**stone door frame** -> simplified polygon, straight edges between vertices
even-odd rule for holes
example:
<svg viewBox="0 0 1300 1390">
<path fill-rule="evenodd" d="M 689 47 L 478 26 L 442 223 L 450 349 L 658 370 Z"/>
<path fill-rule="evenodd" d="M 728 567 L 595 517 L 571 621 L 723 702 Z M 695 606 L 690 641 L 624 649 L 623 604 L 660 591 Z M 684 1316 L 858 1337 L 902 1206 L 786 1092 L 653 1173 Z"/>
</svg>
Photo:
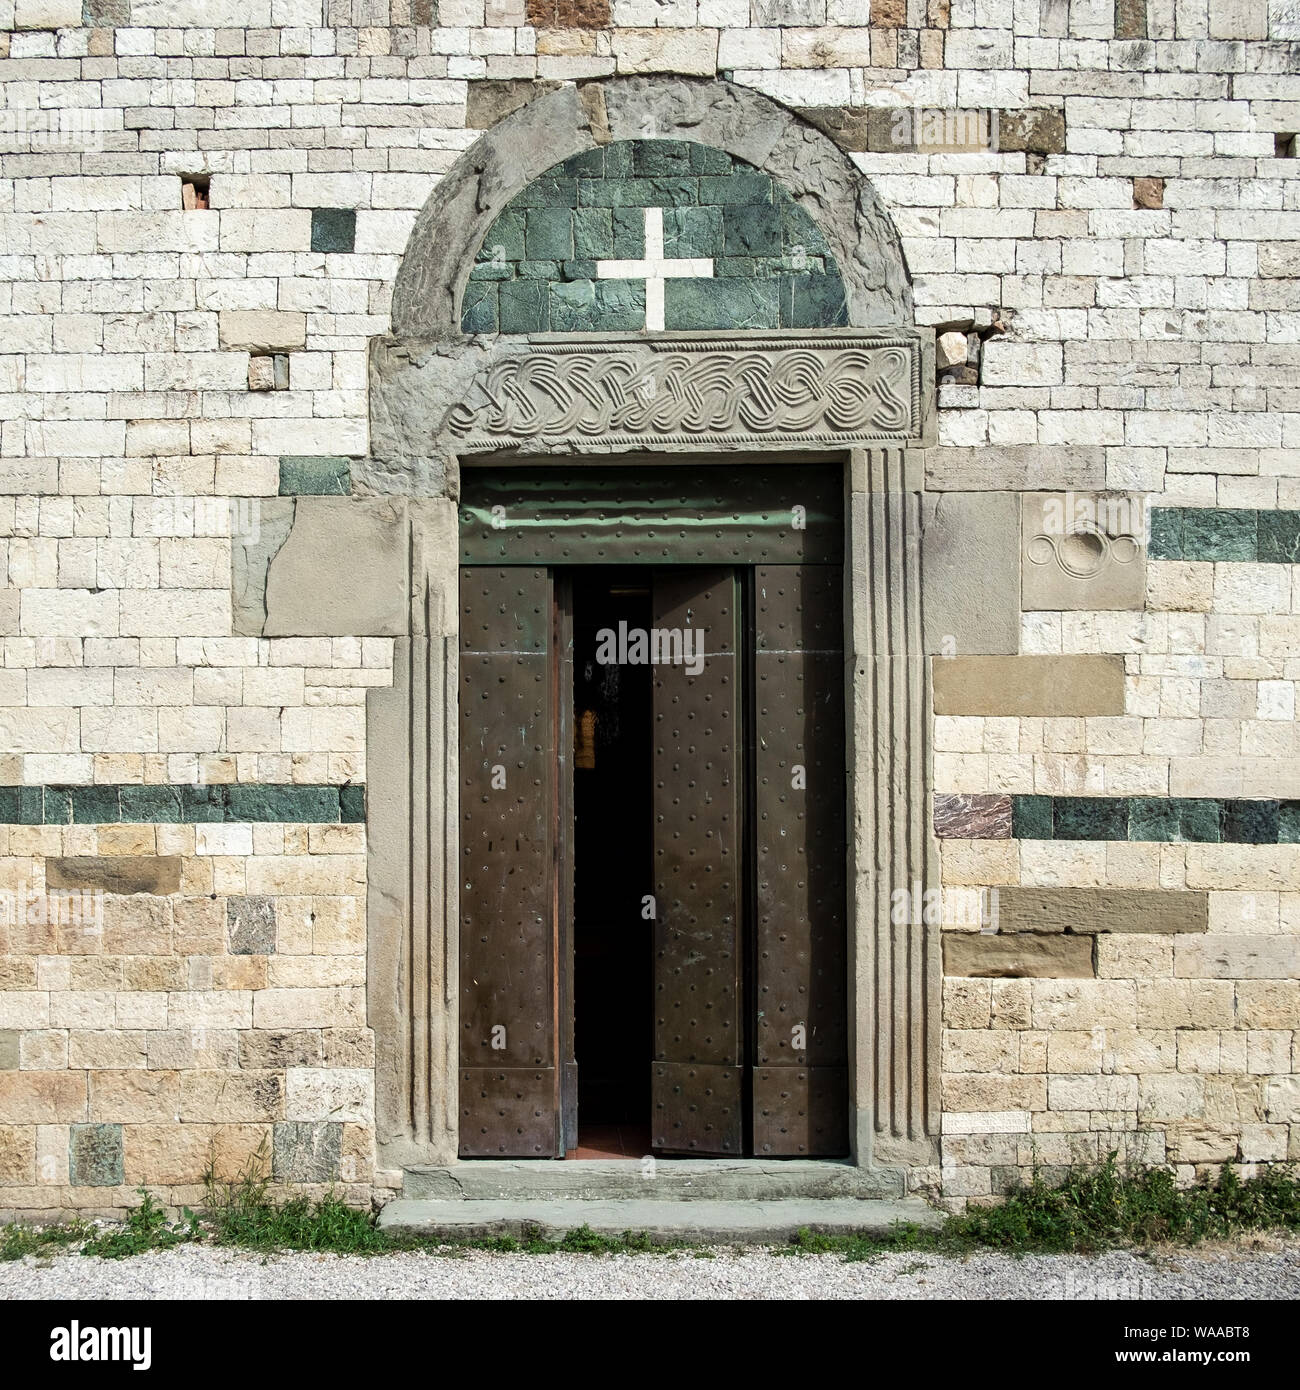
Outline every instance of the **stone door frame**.
<svg viewBox="0 0 1300 1390">
<path fill-rule="evenodd" d="M 559 87 L 507 116 L 446 174 L 415 224 L 394 289 L 393 335 L 371 341 L 370 454 L 353 467 L 353 500 L 337 502 L 379 515 L 401 567 L 401 609 L 375 630 L 395 637 L 394 685 L 369 692 L 367 709 L 368 1009 L 376 1040 L 376 1121 L 380 1169 L 458 1162 L 458 534 L 456 508 L 461 461 L 607 463 L 643 453 L 677 461 L 706 456 L 771 463 L 815 455 L 844 463 L 846 726 L 848 765 L 850 1128 L 854 1161 L 861 1166 L 933 1164 L 938 1130 L 939 943 L 937 927 L 894 921 L 895 889 L 913 895 L 937 885 L 937 855 L 932 833 L 929 670 L 922 640 L 922 451 L 934 440 L 933 335 L 913 327 L 910 286 L 896 232 L 870 183 L 827 137 L 766 97 L 724 82 L 630 78 Z M 460 299 L 480 241 L 508 200 L 556 162 L 615 139 L 685 139 L 715 146 L 775 177 L 815 219 L 841 269 L 852 328 L 748 333 L 466 336 L 459 331 Z"/>
<path fill-rule="evenodd" d="M 937 1128 L 938 928 L 894 920 L 895 891 L 935 888 L 937 861 L 931 833 L 929 672 L 922 644 L 920 551 L 923 448 L 932 433 L 932 342 L 924 331 L 823 330 L 797 333 L 471 340 L 430 348 L 391 338 L 374 344 L 371 398 L 382 411 L 436 398 L 441 412 L 426 439 L 446 484 L 441 496 L 387 497 L 377 505 L 402 509 L 409 579 L 406 630 L 396 637 L 393 686 L 370 692 L 368 707 L 368 1002 L 377 1044 L 377 1126 L 382 1168 L 458 1162 L 458 530 L 455 503 L 461 462 L 604 464 L 647 455 L 680 463 L 693 457 L 769 463 L 815 454 L 844 464 L 846 715 L 848 790 L 850 1130 L 854 1160 L 861 1166 L 930 1163 Z M 731 386 L 706 398 L 704 413 L 680 404 L 691 397 L 680 382 L 693 374 Z M 587 402 L 613 379 L 627 408 L 556 406 L 576 382 L 573 399 Z M 634 388 L 646 373 L 667 416 L 658 417 Z M 783 406 L 772 409 L 770 383 L 783 384 Z"/>
</svg>

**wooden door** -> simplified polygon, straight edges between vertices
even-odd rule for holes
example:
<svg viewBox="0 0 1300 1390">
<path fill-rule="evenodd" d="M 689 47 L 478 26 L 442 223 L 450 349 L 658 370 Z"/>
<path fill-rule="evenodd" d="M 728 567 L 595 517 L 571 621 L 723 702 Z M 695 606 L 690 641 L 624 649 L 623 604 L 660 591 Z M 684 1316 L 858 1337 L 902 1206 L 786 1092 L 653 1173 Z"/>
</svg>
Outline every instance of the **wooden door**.
<svg viewBox="0 0 1300 1390">
<path fill-rule="evenodd" d="M 755 845 L 753 1151 L 756 1156 L 825 1156 L 848 1152 L 844 691 L 841 567 L 826 565 L 772 565 L 754 569 L 754 841 Z"/>
<path fill-rule="evenodd" d="M 657 1150 L 738 1156 L 744 1149 L 743 1083 L 742 914 L 743 829 L 740 816 L 742 726 L 738 684 L 739 587 L 733 569 L 711 567 L 657 570 L 652 583 L 653 640 L 657 632 L 664 652 L 677 642 L 703 641 L 696 662 L 656 661 L 653 688 L 654 1024 L 651 1114 L 652 1142 Z"/>
<path fill-rule="evenodd" d="M 460 737 L 460 1156 L 557 1157 L 563 1154 L 559 1043 L 560 882 L 555 859 L 561 786 L 556 752 L 553 581 L 545 568 L 475 567 L 461 570 Z"/>
</svg>

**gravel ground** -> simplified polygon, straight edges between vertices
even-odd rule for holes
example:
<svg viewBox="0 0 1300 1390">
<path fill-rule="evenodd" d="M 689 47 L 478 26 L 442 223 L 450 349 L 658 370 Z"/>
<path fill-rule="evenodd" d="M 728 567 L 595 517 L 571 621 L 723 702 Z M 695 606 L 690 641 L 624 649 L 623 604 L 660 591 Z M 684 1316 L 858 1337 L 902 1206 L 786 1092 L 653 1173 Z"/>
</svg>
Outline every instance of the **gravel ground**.
<svg viewBox="0 0 1300 1390">
<path fill-rule="evenodd" d="M 782 1257 L 760 1250 L 718 1250 L 708 1254 L 609 1256 L 567 1255 L 525 1256 L 472 1252 L 443 1256 L 412 1252 L 366 1258 L 296 1253 L 268 1256 L 194 1245 L 110 1262 L 78 1255 L 24 1260 L 0 1266 L 0 1300 L 136 1298 L 153 1299 L 761 1299 L 1263 1299 L 1300 1299 L 1300 1241 L 1253 1237 L 1240 1243 L 1199 1250 L 1158 1252 L 1145 1258 L 1119 1252 L 1097 1257 L 976 1255 L 966 1259 L 893 1253 L 868 1262 L 846 1263 L 837 1257 Z"/>
</svg>

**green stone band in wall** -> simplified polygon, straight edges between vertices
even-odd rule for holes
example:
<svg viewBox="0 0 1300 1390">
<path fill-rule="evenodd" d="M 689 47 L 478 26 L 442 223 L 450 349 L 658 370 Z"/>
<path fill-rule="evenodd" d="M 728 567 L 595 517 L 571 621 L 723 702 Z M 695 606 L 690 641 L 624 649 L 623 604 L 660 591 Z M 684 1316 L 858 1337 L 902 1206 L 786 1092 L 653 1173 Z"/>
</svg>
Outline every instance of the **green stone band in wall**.
<svg viewBox="0 0 1300 1390">
<path fill-rule="evenodd" d="M 1208 508 L 1151 508 L 1148 559 L 1220 562 L 1230 561 L 1300 564 L 1300 511 Z"/>
<path fill-rule="evenodd" d="M 0 824 L 21 825 L 280 822 L 324 824 L 365 822 L 365 788 L 363 784 L 328 785 L 231 783 L 202 785 L 142 784 L 71 786 L 0 786 Z"/>
<path fill-rule="evenodd" d="M 940 838 L 1120 841 L 1175 843 L 1300 844 L 1300 800 L 1255 799 L 936 794 L 935 799 L 935 831 Z"/>
</svg>

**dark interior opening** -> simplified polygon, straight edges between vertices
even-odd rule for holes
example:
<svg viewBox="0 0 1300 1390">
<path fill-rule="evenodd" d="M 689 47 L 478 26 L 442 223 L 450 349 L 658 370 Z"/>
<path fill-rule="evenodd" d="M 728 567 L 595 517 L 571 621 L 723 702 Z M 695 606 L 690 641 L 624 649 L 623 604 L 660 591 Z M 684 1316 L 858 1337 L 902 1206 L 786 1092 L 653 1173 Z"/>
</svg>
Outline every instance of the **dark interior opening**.
<svg viewBox="0 0 1300 1390">
<path fill-rule="evenodd" d="M 574 771 L 574 1033 L 578 1078 L 578 1145 L 573 1157 L 640 1157 L 650 1151 L 650 1084 L 653 1053 L 653 921 L 645 916 L 645 899 L 654 892 L 652 842 L 652 667 L 615 661 L 619 631 L 651 626 L 650 574 L 647 570 L 588 567 L 573 571 Z"/>
</svg>

